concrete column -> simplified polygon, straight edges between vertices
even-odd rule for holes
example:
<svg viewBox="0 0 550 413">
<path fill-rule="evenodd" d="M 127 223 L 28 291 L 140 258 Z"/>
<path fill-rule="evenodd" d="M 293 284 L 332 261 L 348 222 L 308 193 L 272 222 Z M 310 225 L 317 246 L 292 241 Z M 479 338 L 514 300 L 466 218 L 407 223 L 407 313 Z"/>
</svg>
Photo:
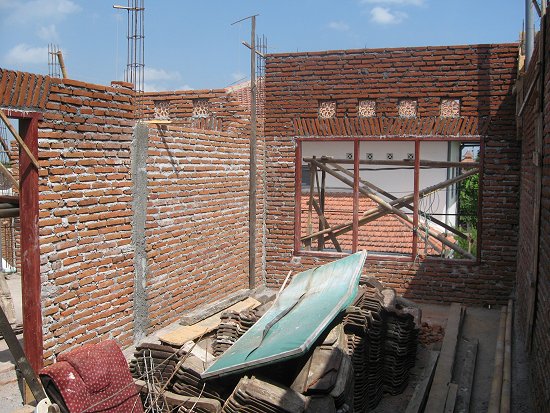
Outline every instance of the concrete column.
<svg viewBox="0 0 550 413">
<path fill-rule="evenodd" d="M 148 271 L 147 264 L 145 226 L 146 228 L 146 214 L 148 190 L 147 185 L 147 173 L 148 129 L 147 125 L 139 122 L 135 126 L 131 151 L 132 189 L 133 199 L 132 203 L 133 213 L 132 236 L 132 242 L 135 254 L 134 259 L 134 292 L 133 296 L 134 314 L 134 342 L 138 342 L 147 335 L 147 329 L 150 324 L 148 307 L 146 286 Z"/>
</svg>

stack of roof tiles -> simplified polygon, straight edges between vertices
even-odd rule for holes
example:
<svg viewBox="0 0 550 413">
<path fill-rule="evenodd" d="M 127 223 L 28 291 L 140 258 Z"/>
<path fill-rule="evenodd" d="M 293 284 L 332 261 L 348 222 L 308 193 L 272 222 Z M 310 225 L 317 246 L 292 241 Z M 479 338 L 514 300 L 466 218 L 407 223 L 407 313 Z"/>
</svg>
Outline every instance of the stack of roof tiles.
<svg viewBox="0 0 550 413">
<path fill-rule="evenodd" d="M 227 413 L 247 412 L 248 413 L 300 413 L 305 411 L 307 399 L 298 393 L 284 386 L 278 384 L 253 377 L 251 378 L 243 377 L 240 381 L 223 407 L 222 412 Z"/>
<path fill-rule="evenodd" d="M 362 277 L 358 294 L 344 316 L 343 323 L 347 341 L 347 352 L 351 358 L 354 370 L 354 412 L 366 412 L 374 408 L 380 401 L 384 393 L 397 394 L 402 392 L 408 383 L 409 371 L 415 361 L 418 332 L 412 315 L 403 313 L 387 303 L 383 293 L 389 290 L 395 295 L 393 290 L 384 288 L 381 284 L 374 280 Z"/>
<path fill-rule="evenodd" d="M 413 317 L 409 314 L 404 315 L 390 314 L 387 320 L 387 328 L 384 359 L 384 391 L 390 394 L 400 394 L 407 386 L 410 369 L 414 366 L 417 346 L 418 331 L 415 327 Z"/>
<path fill-rule="evenodd" d="M 213 352 L 216 357 L 222 354 L 238 340 L 259 318 L 258 313 L 254 310 L 240 312 L 230 311 L 222 313 L 220 324 L 216 332 L 216 337 L 213 344 Z"/>
<path fill-rule="evenodd" d="M 206 365 L 200 359 L 190 354 L 187 354 L 180 364 L 177 370 L 171 385 L 171 391 L 184 396 L 195 397 L 204 397 L 217 400 L 223 405 L 225 399 L 222 395 L 223 391 L 210 382 L 208 383 L 201 379 L 200 374 L 205 371 Z"/>
<path fill-rule="evenodd" d="M 406 300 L 396 297 L 394 289 L 386 288 L 373 278 L 361 277 L 357 296 L 344 313 L 342 322 L 328 333 L 321 344 L 316 347 L 305 357 L 271 365 L 263 373 L 267 379 L 243 377 L 236 386 L 218 380 L 204 381 L 201 376 L 207 366 L 204 361 L 192 354 L 166 346 L 154 344 L 143 344 L 137 347 L 130 365 L 130 370 L 135 378 L 151 378 L 153 374 L 156 381 L 166 385 L 166 389 L 182 396 L 193 397 L 202 397 L 219 401 L 224 413 L 243 412 L 271 412 L 275 413 L 330 412 L 340 413 L 357 412 L 367 412 L 376 407 L 385 393 L 400 394 L 408 384 L 409 370 L 414 366 L 418 336 L 419 314 L 417 309 L 406 308 Z M 257 311 L 224 312 L 212 346 L 215 356 L 222 354 L 260 318 Z M 180 407 L 177 413 L 188 413 L 190 407 Z M 196 406 L 192 411 L 201 413 L 205 410 Z M 278 374 L 279 369 L 286 374 Z"/>
<path fill-rule="evenodd" d="M 345 353 L 345 336 L 342 326 L 338 324 L 328 335 L 320 346 L 316 347 L 307 361 L 292 383 L 291 388 L 305 396 L 309 396 L 307 411 L 334 411 L 340 413 L 350 412 L 353 405 L 353 368 L 351 358 Z"/>
</svg>

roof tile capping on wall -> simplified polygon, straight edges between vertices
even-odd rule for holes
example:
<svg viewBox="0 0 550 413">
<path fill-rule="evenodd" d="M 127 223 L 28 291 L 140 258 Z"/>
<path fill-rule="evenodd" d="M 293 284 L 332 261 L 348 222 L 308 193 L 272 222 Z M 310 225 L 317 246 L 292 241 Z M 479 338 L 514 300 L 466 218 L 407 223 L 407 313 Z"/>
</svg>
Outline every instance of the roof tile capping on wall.
<svg viewBox="0 0 550 413">
<path fill-rule="evenodd" d="M 59 79 L 54 79 L 47 76 L 33 74 L 29 73 L 0 69 L 0 107 L 16 108 L 20 110 L 43 110 L 46 104 L 51 84 L 59 82 Z"/>
<path fill-rule="evenodd" d="M 475 304 L 505 303 L 512 289 L 517 248 L 519 173 L 519 145 L 515 137 L 515 107 L 512 89 L 516 72 L 517 44 L 476 45 L 404 48 L 392 49 L 366 49 L 268 55 L 266 69 L 266 108 L 265 135 L 267 151 L 267 237 L 266 254 L 268 284 L 278 285 L 290 268 L 294 271 L 324 262 L 323 258 L 301 257 L 301 268 L 292 267 L 290 263 L 293 253 L 294 223 L 295 138 L 299 119 L 304 130 L 311 123 L 319 122 L 318 117 L 319 101 L 337 101 L 334 125 L 345 130 L 359 118 L 359 101 L 376 100 L 376 118 L 360 118 L 359 122 L 386 124 L 385 119 L 397 119 L 400 100 L 415 100 L 417 104 L 417 119 L 404 119 L 399 122 L 420 122 L 427 117 L 440 118 L 442 99 L 460 99 L 460 119 L 443 119 L 445 124 L 466 119 L 485 125 L 481 137 L 485 146 L 485 155 L 483 173 L 481 262 L 433 260 L 402 262 L 391 260 L 367 260 L 366 271 L 382 278 L 384 282 L 410 297 L 427 301 L 458 301 Z M 429 136 L 430 130 L 423 134 Z"/>
</svg>

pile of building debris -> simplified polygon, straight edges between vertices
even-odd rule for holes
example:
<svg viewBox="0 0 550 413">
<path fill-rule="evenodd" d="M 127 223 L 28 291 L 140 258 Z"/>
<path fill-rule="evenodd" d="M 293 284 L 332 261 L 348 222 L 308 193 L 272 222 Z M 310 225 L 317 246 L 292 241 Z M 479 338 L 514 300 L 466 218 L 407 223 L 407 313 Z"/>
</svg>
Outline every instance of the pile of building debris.
<svg viewBox="0 0 550 413">
<path fill-rule="evenodd" d="M 222 312 L 221 321 L 212 338 L 176 348 L 164 344 L 144 343 L 137 347 L 130 365 L 132 377 L 143 381 L 142 398 L 146 409 L 177 412 L 286 412 L 290 413 L 309 412 L 366 412 L 374 408 L 385 394 L 399 394 L 407 386 L 409 371 L 414 364 L 421 320 L 420 310 L 412 303 L 396 295 L 393 289 L 383 287 L 375 278 L 360 276 L 358 292 L 351 303 L 321 334 L 312 347 L 301 356 L 271 362 L 258 367 L 251 366 L 239 372 L 216 377 L 205 377 L 205 372 L 254 325 L 269 308 L 269 304 L 253 310 Z M 168 392 L 196 401 L 192 404 L 178 405 L 176 398 L 165 397 Z"/>
</svg>

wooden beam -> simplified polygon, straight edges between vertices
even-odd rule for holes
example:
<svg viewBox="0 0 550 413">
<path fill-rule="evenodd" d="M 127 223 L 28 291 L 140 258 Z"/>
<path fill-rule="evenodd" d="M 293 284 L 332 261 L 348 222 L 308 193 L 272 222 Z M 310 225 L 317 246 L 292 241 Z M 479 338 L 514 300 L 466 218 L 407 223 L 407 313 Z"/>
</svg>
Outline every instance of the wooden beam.
<svg viewBox="0 0 550 413">
<path fill-rule="evenodd" d="M 461 374 L 457 384 L 459 385 L 455 407 L 455 413 L 468 413 L 470 410 L 470 405 L 474 379 L 478 348 L 478 339 L 474 339 L 470 341 L 463 340 L 463 344 L 465 349 L 464 353 L 464 357 L 461 361 L 462 365 Z"/>
<path fill-rule="evenodd" d="M 499 331 L 496 344 L 494 367 L 488 408 L 487 413 L 500 413 L 500 405 L 502 388 L 504 353 L 504 344 L 506 327 L 507 307 L 503 306 L 501 309 L 499 327 Z"/>
<path fill-rule="evenodd" d="M 7 203 L 15 205 L 15 206 L 19 206 L 19 198 L 18 196 L 8 195 L 0 195 L 0 203 Z"/>
<path fill-rule="evenodd" d="M 0 108 L 0 117 L 6 126 L 17 141 L 29 158 L 30 160 L 37 169 L 39 168 L 39 164 L 35 156 L 31 151 L 27 145 L 17 132 L 3 111 Z"/>
<path fill-rule="evenodd" d="M 436 366 L 439 355 L 439 352 L 435 351 L 430 351 L 428 358 L 428 360 L 421 379 L 416 386 L 412 396 L 404 413 L 419 413 L 423 412 L 430 387 L 431 387 Z"/>
<path fill-rule="evenodd" d="M 447 321 L 445 334 L 442 345 L 440 355 L 425 410 L 425 412 L 436 413 L 443 413 L 444 411 L 450 384 L 452 378 L 454 363 L 457 347 L 459 337 L 460 337 L 465 308 L 457 303 L 452 303 Z"/>
<path fill-rule="evenodd" d="M 504 357 L 503 374 L 500 407 L 500 413 L 510 413 L 511 409 L 511 382 L 512 346 L 512 337 L 513 315 L 513 302 L 511 298 L 508 302 L 505 333 L 504 348 Z"/>
<path fill-rule="evenodd" d="M 210 332 L 217 328 L 221 319 L 221 314 L 227 311 L 234 311 L 239 312 L 256 308 L 262 303 L 250 297 L 225 309 L 201 321 L 189 326 L 180 326 L 174 330 L 158 337 L 161 342 L 173 346 L 180 347 L 188 341 L 197 339 L 206 333 Z"/>
<path fill-rule="evenodd" d="M 444 413 L 454 413 L 455 406 L 458 388 L 458 385 L 454 383 L 449 383 L 446 402 L 445 403 Z"/>
<path fill-rule="evenodd" d="M 387 192 L 366 180 L 360 178 L 359 180 L 361 184 L 383 195 L 393 201 L 399 199 L 392 194 Z M 436 224 L 439 225 L 450 232 L 464 239 L 469 239 L 465 234 L 458 230 L 433 217 L 430 217 L 430 220 Z M 331 166 L 343 173 L 351 177 L 353 176 L 351 172 L 337 164 L 330 163 Z M 408 209 L 414 212 L 414 207 L 408 203 L 399 203 L 399 208 L 403 207 Z M 450 186 L 454 181 L 455 178 L 451 178 L 452 182 L 445 185 Z M 423 191 L 419 191 L 419 195 L 421 198 L 424 194 Z M 419 214 L 424 214 L 423 210 L 419 210 Z M 467 172 L 467 176 L 470 176 L 472 171 Z M 478 171 L 473 171 L 475 175 Z M 395 205 L 390 202 L 390 204 Z M 412 196 L 412 194 L 408 196 Z"/>
<path fill-rule="evenodd" d="M 312 204 L 316 211 L 318 215 L 320 220 L 323 222 L 323 226 L 326 228 L 330 229 L 330 226 L 324 214 L 316 200 L 312 198 Z M 338 241 L 336 236 L 332 232 L 328 235 L 335 247 L 338 252 L 342 252 L 342 249 Z"/>
<path fill-rule="evenodd" d="M 450 168 L 452 167 L 468 169 L 473 168 L 477 168 L 481 165 L 477 162 L 462 162 L 440 161 L 420 160 L 420 167 L 437 168 Z M 359 164 L 363 165 L 386 166 L 406 166 L 414 169 L 415 160 L 359 160 Z M 313 159 L 319 162 L 324 163 L 353 164 L 353 160 L 345 159 L 336 159 L 324 156 L 320 158 L 304 158 L 304 162 L 309 162 Z"/>
</svg>

